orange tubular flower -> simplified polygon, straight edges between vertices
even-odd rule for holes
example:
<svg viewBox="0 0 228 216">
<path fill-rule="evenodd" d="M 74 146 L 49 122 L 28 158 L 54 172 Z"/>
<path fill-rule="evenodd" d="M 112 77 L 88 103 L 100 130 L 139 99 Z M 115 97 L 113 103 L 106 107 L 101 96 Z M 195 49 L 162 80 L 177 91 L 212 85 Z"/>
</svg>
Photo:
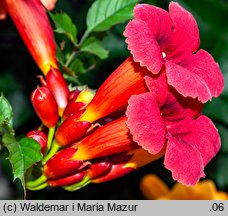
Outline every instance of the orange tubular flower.
<svg viewBox="0 0 228 216">
<path fill-rule="evenodd" d="M 58 68 L 55 56 L 56 50 L 53 31 L 52 30 L 51 25 L 48 19 L 45 9 L 39 0 L 31 0 L 27 1 L 23 0 L 0 0 L 5 2 L 7 12 L 9 13 L 21 36 L 23 40 L 33 57 L 36 62 L 44 74 L 46 75 L 49 70 L 51 66 L 55 68 Z M 39 27 L 42 26 L 42 28 Z"/>
<path fill-rule="evenodd" d="M 130 57 L 122 63 L 105 81 L 98 90 L 92 101 L 88 105 L 85 112 L 83 114 L 78 120 L 93 122 L 114 112 L 123 107 L 127 105 L 128 99 L 133 95 L 139 94 L 145 92 L 146 88 L 143 76 L 147 73 L 146 69 L 142 67 L 137 63 L 133 61 L 132 57 Z"/>
<path fill-rule="evenodd" d="M 128 128 L 126 126 L 126 117 L 122 117 L 103 126 L 97 129 L 92 133 L 84 138 L 84 139 L 73 145 L 76 149 L 77 147 L 77 151 L 75 154 L 72 158 L 72 159 L 87 160 L 108 156 L 132 149 L 138 148 L 138 144 L 134 143 L 130 136 Z"/>
<path fill-rule="evenodd" d="M 49 160 L 47 162 L 44 166 L 44 173 L 46 180 L 52 180 L 61 179 L 68 177 L 65 181 L 66 182 L 70 181 L 76 178 L 75 174 L 84 170 L 87 170 L 86 178 L 91 182 L 98 183 L 114 179 L 126 174 L 159 158 L 164 155 L 164 149 L 156 155 L 150 155 L 147 151 L 142 149 L 135 143 L 133 141 L 126 126 L 126 117 L 122 117 L 107 124 L 97 129 L 92 133 L 77 143 L 74 144 L 67 148 L 61 150 Z"/>
</svg>

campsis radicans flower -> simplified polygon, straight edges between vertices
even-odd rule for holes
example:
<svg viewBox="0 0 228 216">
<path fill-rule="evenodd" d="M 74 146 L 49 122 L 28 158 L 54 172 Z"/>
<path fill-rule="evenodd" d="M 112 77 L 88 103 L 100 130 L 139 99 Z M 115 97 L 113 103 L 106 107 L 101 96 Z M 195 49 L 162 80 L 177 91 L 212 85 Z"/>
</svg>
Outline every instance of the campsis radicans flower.
<svg viewBox="0 0 228 216">
<path fill-rule="evenodd" d="M 91 122 L 94 122 L 126 106 L 131 95 L 138 94 L 147 91 L 147 88 L 143 77 L 146 75 L 147 71 L 145 68 L 141 68 L 139 64 L 134 62 L 131 56 L 125 60 L 104 82 L 97 91 L 93 99 L 87 106 L 85 111 L 79 119 L 79 120 L 83 120 Z"/>
<path fill-rule="evenodd" d="M 90 98 L 81 100 L 82 94 L 76 95 L 75 99 L 69 100 L 68 104 L 64 112 L 63 117 L 64 121 L 57 130 L 55 136 L 57 141 L 60 146 L 65 146 L 77 141 L 77 140 L 85 135 L 91 127 L 92 123 L 112 113 L 117 111 L 122 108 L 127 106 L 128 100 L 133 94 L 139 94 L 148 90 L 147 89 L 144 79 L 144 75 L 148 72 L 145 67 L 145 71 L 139 64 L 134 62 L 130 56 L 129 58 L 122 63 L 105 81 L 98 90 L 94 96 L 94 97 L 87 93 L 86 98 Z M 83 103 L 87 104 L 84 108 Z"/>
<path fill-rule="evenodd" d="M 154 84 L 155 80 L 150 77 L 146 77 L 147 84 L 150 91 L 142 94 L 133 96 L 129 99 L 129 103 L 126 114 L 127 118 L 127 125 L 132 135 L 135 142 L 150 153 L 153 154 L 157 154 L 165 145 L 166 147 L 164 164 L 167 169 L 171 170 L 174 179 L 186 185 L 194 185 L 199 181 L 200 177 L 205 177 L 204 168 L 209 161 L 216 155 L 220 148 L 220 138 L 217 130 L 210 119 L 201 114 L 203 104 L 196 99 L 193 99 L 189 97 L 186 98 L 181 95 L 172 87 L 168 86 L 165 81 L 165 72 L 162 75 L 164 79 L 160 79 L 160 88 L 154 89 Z M 165 88 L 169 91 L 164 91 Z"/>
<path fill-rule="evenodd" d="M 35 130 L 28 132 L 26 135 L 26 137 L 31 138 L 35 140 L 40 144 L 41 148 L 42 155 L 43 154 L 44 154 L 47 148 L 47 136 L 43 131 L 39 130 Z"/>
<path fill-rule="evenodd" d="M 56 51 L 54 36 L 52 29 L 45 10 L 40 0 L 31 0 L 27 1 L 23 0 L 0 0 L 2 5 L 3 3 L 6 9 L 9 14 L 18 30 L 26 46 L 43 73 L 46 75 L 51 67 L 58 68 L 57 62 L 55 57 Z M 42 2 L 48 4 L 54 0 L 48 0 Z"/>
<path fill-rule="evenodd" d="M 49 9 L 49 11 L 54 9 L 55 7 L 55 3 L 56 5 L 57 0 L 40 0 L 41 2 L 48 11 Z M 7 10 L 5 5 L 6 0 L 0 0 L 0 20 L 5 19 L 7 15 Z"/>
<path fill-rule="evenodd" d="M 48 6 L 48 9 L 52 9 L 56 0 L 46 0 L 41 2 L 40 0 L 32 0 L 28 1 L 20 0 L 0 0 L 5 7 L 17 28 L 26 46 L 43 73 L 46 77 L 47 86 L 50 90 L 54 96 L 58 105 L 60 117 L 67 104 L 67 102 L 69 91 L 67 84 L 58 68 L 56 57 L 56 47 L 54 38 L 54 34 L 45 9 L 42 4 Z"/>
<path fill-rule="evenodd" d="M 199 49 L 199 32 L 196 21 L 190 13 L 175 2 L 171 2 L 169 5 L 169 12 L 154 6 L 146 4 L 139 4 L 134 7 L 134 19 L 127 24 L 124 34 L 127 37 L 126 42 L 135 62 L 139 62 L 141 66 L 146 66 L 151 73 L 155 75 L 161 73 L 161 68 L 165 68 L 168 84 L 173 87 L 181 94 L 186 97 L 197 98 L 204 103 L 209 100 L 220 95 L 223 89 L 224 84 L 224 80 L 218 64 L 214 60 L 212 56 L 207 52 L 205 50 Z"/>
<path fill-rule="evenodd" d="M 49 89 L 45 87 L 37 87 L 33 92 L 31 96 L 31 101 L 34 108 L 37 114 L 41 120 L 43 124 L 49 128 L 51 128 L 55 127 L 58 121 L 59 117 L 58 111 L 58 107 L 55 99 L 53 95 Z"/>
<path fill-rule="evenodd" d="M 79 187 L 79 188 L 91 182 L 95 183 L 99 183 L 111 180 L 122 176 L 134 170 L 159 158 L 164 155 L 164 149 L 156 155 L 151 154 L 141 148 L 132 140 L 127 127 L 126 126 L 126 117 L 121 118 L 102 126 L 86 137 L 78 142 L 57 152 L 52 158 L 48 160 L 44 166 L 44 173 L 42 177 L 43 181 L 50 186 L 68 186 L 72 184 L 80 184 L 75 186 L 75 188 Z"/>
</svg>

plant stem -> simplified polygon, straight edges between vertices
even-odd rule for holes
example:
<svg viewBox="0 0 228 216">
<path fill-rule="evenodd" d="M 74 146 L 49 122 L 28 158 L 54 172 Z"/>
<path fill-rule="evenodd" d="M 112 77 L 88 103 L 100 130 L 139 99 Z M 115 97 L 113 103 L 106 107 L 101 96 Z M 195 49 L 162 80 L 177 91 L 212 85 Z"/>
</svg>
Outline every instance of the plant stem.
<svg viewBox="0 0 228 216">
<path fill-rule="evenodd" d="M 48 182 L 47 184 L 46 182 L 36 187 L 31 187 L 27 186 L 27 189 L 34 191 L 43 189 L 48 186 Z"/>
<path fill-rule="evenodd" d="M 74 58 L 77 52 L 77 51 L 74 50 L 69 57 L 66 63 L 65 62 L 65 67 L 68 67 L 69 66 L 71 62 Z"/>
<path fill-rule="evenodd" d="M 47 178 L 44 174 L 42 175 L 37 179 L 33 181 L 28 181 L 26 184 L 26 188 L 30 188 L 28 189 L 32 188 L 35 188 L 41 185 L 46 182 Z"/>
<path fill-rule="evenodd" d="M 55 155 L 55 154 L 59 149 L 60 147 L 56 141 L 57 140 L 54 140 L 50 150 L 47 155 L 43 158 L 42 163 L 43 166 L 51 157 Z"/>
<path fill-rule="evenodd" d="M 83 180 L 81 182 L 71 185 L 67 186 L 63 186 L 64 189 L 68 191 L 74 191 L 79 189 L 89 184 L 90 182 L 90 178 L 87 176 L 85 176 Z"/>
<path fill-rule="evenodd" d="M 53 128 L 49 128 L 48 137 L 47 148 L 47 150 L 48 152 L 51 146 L 55 131 L 55 127 Z"/>
<path fill-rule="evenodd" d="M 86 30 L 79 43 L 79 48 L 85 40 L 89 35 L 91 32 L 92 31 L 88 30 L 90 31 Z"/>
</svg>

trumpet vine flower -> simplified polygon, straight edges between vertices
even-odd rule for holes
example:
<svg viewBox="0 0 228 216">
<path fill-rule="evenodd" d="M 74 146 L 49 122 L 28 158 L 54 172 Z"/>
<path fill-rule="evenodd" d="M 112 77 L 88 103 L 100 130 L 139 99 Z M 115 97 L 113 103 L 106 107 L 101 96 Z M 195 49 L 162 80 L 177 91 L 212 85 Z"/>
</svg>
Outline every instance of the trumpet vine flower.
<svg viewBox="0 0 228 216">
<path fill-rule="evenodd" d="M 43 8 L 42 2 L 49 9 L 53 9 L 56 0 L 32 0 L 28 1 L 20 0 L 0 0 L 0 8 L 4 9 L 8 12 L 19 32 L 26 46 L 43 73 L 46 77 L 46 82 L 47 86 L 51 91 L 55 98 L 58 105 L 59 115 L 61 116 L 67 104 L 68 96 L 69 92 L 67 84 L 59 70 L 56 58 L 56 49 L 53 31 L 44 7 Z"/>
<path fill-rule="evenodd" d="M 51 187 L 60 186 L 67 187 L 68 190 L 74 190 L 84 186 L 90 183 L 99 183 L 109 181 L 122 176 L 163 156 L 165 148 L 155 155 L 150 154 L 135 143 L 133 141 L 126 125 L 126 118 L 125 116 L 100 127 L 80 141 L 68 147 L 61 150 L 48 160 L 44 166 L 44 173 L 39 179 L 34 182 L 27 182 L 27 188 L 33 190 L 40 189 L 40 187 L 53 186 Z"/>
<path fill-rule="evenodd" d="M 168 84 L 173 87 L 181 94 L 186 97 L 197 98 L 204 103 L 214 97 L 218 97 L 223 90 L 224 80 L 218 64 L 217 64 L 209 53 L 202 49 L 198 50 L 200 45 L 199 38 L 199 31 L 195 20 L 191 13 L 184 9 L 177 2 L 171 2 L 169 5 L 169 12 L 157 7 L 146 4 L 138 4 L 134 9 L 134 19 L 127 24 L 124 34 L 127 37 L 126 42 L 135 62 L 139 62 L 141 66 L 146 66 L 149 71 L 153 74 L 159 74 L 163 68 L 165 68 Z"/>
<path fill-rule="evenodd" d="M 207 164 L 218 152 L 221 144 L 218 132 L 211 120 L 202 114 L 203 104 L 213 97 L 217 97 L 223 89 L 224 81 L 218 65 L 209 53 L 203 50 L 199 50 L 199 34 L 197 25 L 192 15 L 177 3 L 171 2 L 169 8 L 169 12 L 156 7 L 144 4 L 137 5 L 134 10 L 135 18 L 128 24 L 124 33 L 127 38 L 128 47 L 132 55 L 119 66 L 103 83 L 94 96 L 89 97 L 88 101 L 80 99 L 80 91 L 70 92 L 66 90 L 64 106 L 60 106 L 57 99 L 58 106 L 62 108 L 63 120 L 56 130 L 54 140 L 58 147 L 56 151 L 51 150 L 43 164 L 44 165 L 43 174 L 36 182 L 27 182 L 27 187 L 33 190 L 49 186 L 62 186 L 68 190 L 75 190 L 91 182 L 100 183 L 120 177 L 163 156 L 165 167 L 171 171 L 174 179 L 186 185 L 195 185 L 204 175 L 204 168 Z M 51 65 L 46 77 L 46 84 L 56 98 L 58 91 L 63 79 L 55 78 L 58 82 L 53 81 L 57 69 Z"/>
<path fill-rule="evenodd" d="M 41 0 L 32 0 L 28 1 L 20 0 L 1 0 L 5 5 L 7 11 L 12 19 L 29 51 L 40 68 L 42 72 L 46 75 L 51 67 L 58 68 L 57 62 L 55 56 L 56 50 L 53 31 L 52 30 L 51 25 L 48 19 L 45 9 L 40 1 Z"/>
<path fill-rule="evenodd" d="M 129 99 L 129 103 L 126 114 L 128 118 L 127 125 L 133 137 L 133 140 L 152 154 L 157 154 L 165 145 L 166 148 L 164 164 L 166 168 L 172 171 L 173 178 L 186 185 L 194 185 L 199 181 L 200 177 L 204 177 L 205 175 L 203 171 L 206 165 L 216 154 L 220 148 L 220 138 L 217 130 L 210 119 L 200 113 L 204 105 L 197 100 L 189 97 L 185 98 L 177 92 L 165 82 L 165 78 L 160 80 L 160 89 L 159 86 L 155 92 L 154 87 L 154 80 L 150 77 L 146 77 L 148 87 L 151 92 L 143 93 L 139 95 L 133 96 Z M 161 76 L 165 77 L 164 72 Z M 167 91 L 163 91 L 166 87 Z"/>
</svg>

